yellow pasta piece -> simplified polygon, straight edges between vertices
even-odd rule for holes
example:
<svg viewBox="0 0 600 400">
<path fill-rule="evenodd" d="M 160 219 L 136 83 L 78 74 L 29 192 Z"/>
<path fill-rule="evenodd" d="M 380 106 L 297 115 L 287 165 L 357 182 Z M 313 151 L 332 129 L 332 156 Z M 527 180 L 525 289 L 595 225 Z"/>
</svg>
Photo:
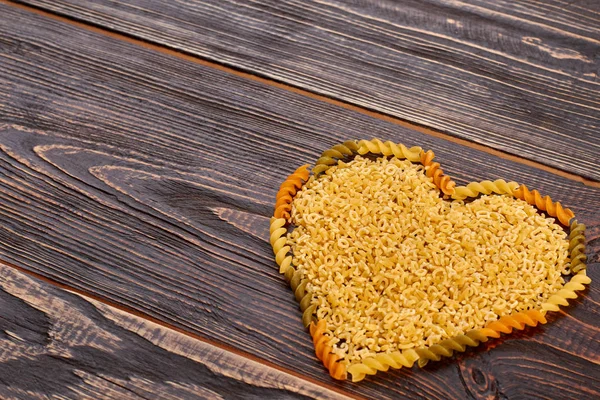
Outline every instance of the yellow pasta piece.
<svg viewBox="0 0 600 400">
<path fill-rule="evenodd" d="M 372 357 L 367 358 L 361 363 L 354 364 L 349 367 L 348 370 L 352 377 L 352 381 L 355 382 L 362 380 L 367 375 L 373 375 L 380 371 L 386 371 L 391 367 L 397 369 L 404 367 L 411 368 L 415 362 L 420 358 L 416 351 L 412 350 L 406 350 L 402 352 L 398 351 L 387 354 L 378 354 Z"/>
<path fill-rule="evenodd" d="M 461 200 L 471 197 L 476 197 L 481 194 L 489 194 L 493 193 L 500 194 L 508 194 L 512 195 L 513 193 L 519 186 L 516 182 L 507 182 L 501 179 L 494 181 L 490 181 L 474 182 L 470 183 L 466 186 L 456 187 L 452 199 Z"/>
<path fill-rule="evenodd" d="M 280 267 L 279 272 L 283 274 L 294 292 L 296 299 L 299 303 L 300 307 L 303 312 L 303 323 L 306 328 L 313 320 L 313 315 L 317 307 L 311 304 L 312 297 L 310 292 L 305 288 L 308 284 L 308 280 L 302 278 L 302 274 L 292 266 L 292 257 L 289 253 L 291 247 L 286 245 L 286 240 L 285 235 L 287 232 L 285 219 L 272 217 L 270 221 L 270 242 L 272 246 L 276 262 Z"/>
<path fill-rule="evenodd" d="M 334 165 L 341 159 L 347 156 L 351 156 L 357 153 L 358 147 L 355 141 L 347 141 L 342 144 L 336 145 L 330 149 L 326 150 L 317 161 L 313 170 L 314 175 L 318 175 L 326 171 L 330 166 Z"/>
<path fill-rule="evenodd" d="M 426 175 L 432 179 L 434 184 L 446 195 L 453 195 L 455 192 L 455 182 L 451 180 L 449 176 L 444 175 L 439 163 L 433 162 L 434 156 L 433 151 L 429 150 L 426 152 L 422 151 L 420 157 L 420 161 L 422 165 L 426 167 Z"/>
<path fill-rule="evenodd" d="M 399 159 L 408 159 L 409 161 L 416 162 L 420 161 L 422 151 L 421 147 L 416 146 L 409 148 L 402 144 L 396 144 L 390 141 L 385 142 L 385 143 L 378 139 L 372 139 L 371 141 L 361 140 L 357 143 L 359 147 L 357 153 L 363 155 L 368 153 L 377 154 L 381 154 L 385 156 L 393 156 Z"/>
<path fill-rule="evenodd" d="M 569 208 L 563 208 L 560 202 L 553 202 L 549 196 L 542 197 L 540 193 L 536 190 L 531 191 L 524 185 L 520 185 L 513 193 L 514 196 L 518 198 L 526 201 L 530 204 L 535 205 L 540 210 L 545 211 L 550 215 L 557 218 L 564 226 L 569 226 L 570 220 L 574 217 L 574 213 Z"/>
</svg>

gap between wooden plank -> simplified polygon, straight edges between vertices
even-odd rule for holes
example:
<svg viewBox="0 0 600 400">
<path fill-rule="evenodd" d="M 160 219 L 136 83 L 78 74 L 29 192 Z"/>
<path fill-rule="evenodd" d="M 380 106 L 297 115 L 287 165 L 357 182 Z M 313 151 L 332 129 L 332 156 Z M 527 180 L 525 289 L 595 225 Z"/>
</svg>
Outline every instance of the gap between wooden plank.
<svg viewBox="0 0 600 400">
<path fill-rule="evenodd" d="M 150 400 L 160 394 L 161 398 L 199 400 L 203 399 L 252 398 L 305 400 L 311 398 L 335 400 L 348 400 L 348 397 L 224 350 L 81 295 L 54 286 L 0 263 L 0 303 L 6 304 L 6 312 L 0 319 L 0 399 L 77 398 L 95 400 L 99 398 Z"/>
<path fill-rule="evenodd" d="M 76 26 L 80 28 L 114 38 L 164 54 L 212 68 L 247 79 L 285 90 L 321 101 L 398 125 L 438 138 L 443 139 L 470 148 L 485 152 L 498 157 L 532 167 L 572 180 L 580 182 L 587 186 L 600 188 L 600 183 L 541 163 L 509 154 L 499 150 L 464 139 L 457 138 L 430 128 L 366 108 L 318 94 L 267 78 L 252 74 L 192 55 L 183 51 L 176 50 L 133 37 L 88 23 L 40 9 L 33 6 L 25 5 L 9 0 L 0 0 L 1 3 L 46 17 Z"/>
<path fill-rule="evenodd" d="M 293 370 L 287 369 L 272 363 L 253 355 L 239 350 L 235 348 L 206 338 L 192 333 L 145 314 L 134 309 L 118 304 L 85 291 L 79 290 L 58 282 L 32 271 L 6 261 L 0 259 L 0 264 L 14 269 L 26 275 L 75 294 L 87 297 L 98 302 L 156 324 L 191 338 L 253 361 L 293 376 L 297 378 L 326 389 L 354 399 L 364 399 L 355 394 L 341 390 L 332 385 L 328 385 L 301 374 Z"/>
</svg>

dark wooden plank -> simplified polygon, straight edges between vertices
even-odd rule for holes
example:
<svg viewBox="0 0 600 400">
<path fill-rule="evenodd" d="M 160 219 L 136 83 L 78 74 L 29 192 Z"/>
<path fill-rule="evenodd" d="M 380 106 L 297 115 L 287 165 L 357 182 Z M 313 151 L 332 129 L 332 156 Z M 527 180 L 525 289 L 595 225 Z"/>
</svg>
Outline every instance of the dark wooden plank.
<svg viewBox="0 0 600 400">
<path fill-rule="evenodd" d="M 303 163 L 314 161 L 323 149 L 346 138 L 378 137 L 434 149 L 448 171 L 460 182 L 502 177 L 525 183 L 566 202 L 590 228 L 590 257 L 596 264 L 600 245 L 600 190 L 558 176 L 279 89 L 251 81 L 0 4 L 0 103 L 3 107 L 0 116 L 0 258 L 70 286 L 127 307 L 188 332 L 239 349 L 274 364 L 366 398 L 465 398 L 470 390 L 462 381 L 458 364 L 450 362 L 422 371 L 404 370 L 382 375 L 357 385 L 331 381 L 314 356 L 311 342 L 300 322 L 300 311 L 274 264 L 266 229 L 276 191 L 284 176 Z M 599 326 L 588 302 L 598 302 L 598 292 L 591 292 L 577 310 L 583 314 L 548 339 L 558 351 L 572 351 L 573 361 L 585 369 L 599 364 L 591 335 L 574 335 Z M 544 386 L 558 369 L 562 359 L 550 352 L 544 362 L 549 366 L 531 383 L 544 392 Z M 491 368 L 499 383 L 512 378 L 509 368 Z M 594 280 L 600 278 L 598 264 L 591 265 Z M 489 349 L 502 355 L 502 347 Z"/>
<path fill-rule="evenodd" d="M 315 0 L 194 0 L 183 2 L 161 2 L 142 0 L 80 2 L 76 0 L 22 0 L 22 2 L 176 49 L 331 97 L 397 117 L 598 181 L 600 156 L 600 7 L 599 1 L 536 0 L 481 0 L 462 2 L 449 0 L 361 1 Z"/>
<path fill-rule="evenodd" d="M 0 263 L 0 398 L 21 400 L 51 398 L 106 399 L 268 399 L 300 399 L 311 398 L 346 399 L 348 398 L 312 383 L 190 337 L 84 296 L 69 292 L 27 275 Z"/>
</svg>

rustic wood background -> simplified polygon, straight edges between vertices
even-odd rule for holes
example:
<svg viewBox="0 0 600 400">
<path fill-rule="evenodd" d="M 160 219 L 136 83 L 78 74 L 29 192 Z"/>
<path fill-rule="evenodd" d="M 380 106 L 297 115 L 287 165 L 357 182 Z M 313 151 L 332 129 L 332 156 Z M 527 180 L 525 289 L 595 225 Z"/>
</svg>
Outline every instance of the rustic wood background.
<svg viewBox="0 0 600 400">
<path fill-rule="evenodd" d="M 83 398 L 87 399 L 112 398 L 146 399 L 159 397 L 171 399 L 235 398 L 242 399 L 300 399 L 316 397 L 327 399 L 343 399 L 347 397 L 288 374 L 174 331 L 154 322 L 139 317 L 79 294 L 69 292 L 0 264 L 0 304 L 2 311 L 0 322 L 0 398 Z"/>
<path fill-rule="evenodd" d="M 420 369 L 395 371 L 355 384 L 331 380 L 316 359 L 293 296 L 274 265 L 268 239 L 268 221 L 279 182 L 297 166 L 315 160 L 323 149 L 347 138 L 377 137 L 433 149 L 447 171 L 459 182 L 505 177 L 526 184 L 566 203 L 588 227 L 589 275 L 600 280 L 599 87 L 600 4 L 596 2 L 462 2 L 320 1 L 193 1 L 168 3 L 137 0 L 117 2 L 26 1 L 35 8 L 0 0 L 0 259 L 11 265 L 0 267 L 0 398 L 82 397 L 249 398 L 589 398 L 600 397 L 600 292 L 595 284 L 565 312 L 553 316 L 551 324 L 496 341 L 451 360 Z"/>
<path fill-rule="evenodd" d="M 83 2 L 79 0 L 20 0 L 25 3 L 253 73 L 429 127 L 599 181 L 600 127 L 600 2 L 596 0 L 578 1 L 556 0 L 476 0 L 467 2 L 450 0 L 199 0 L 166 2 L 139 0 Z"/>
</svg>

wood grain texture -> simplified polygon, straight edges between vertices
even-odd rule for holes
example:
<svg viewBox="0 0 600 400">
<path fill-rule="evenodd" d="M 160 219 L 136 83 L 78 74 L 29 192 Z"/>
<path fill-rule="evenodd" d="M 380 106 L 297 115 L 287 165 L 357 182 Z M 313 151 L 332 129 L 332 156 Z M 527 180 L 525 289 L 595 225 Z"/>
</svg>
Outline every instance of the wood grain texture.
<svg viewBox="0 0 600 400">
<path fill-rule="evenodd" d="M 299 399 L 311 398 L 346 399 L 348 398 L 314 384 L 189 337 L 152 322 L 124 312 L 89 298 L 63 290 L 0 263 L 0 394 L 0 398 L 25 400 L 46 398 L 83 399 Z"/>
<path fill-rule="evenodd" d="M 353 394 L 371 398 L 465 398 L 476 391 L 459 366 L 477 352 L 422 370 L 401 370 L 366 380 L 359 385 L 331 381 L 316 358 L 292 293 L 277 271 L 268 242 L 268 221 L 279 182 L 299 165 L 316 160 L 322 150 L 347 138 L 378 137 L 434 149 L 445 168 L 459 182 L 503 177 L 533 186 L 568 204 L 589 227 L 590 275 L 600 280 L 598 265 L 600 242 L 600 190 L 541 171 L 276 88 L 243 79 L 0 4 L 0 125 L 0 258 L 70 286 L 127 307 L 188 332 L 234 348 Z M 525 384 L 529 389 L 561 397 L 547 387 L 556 374 L 569 375 L 560 365 L 566 359 L 583 371 L 598 370 L 597 315 L 598 291 L 590 291 L 578 308 L 576 319 L 559 318 L 552 327 L 534 330 L 541 349 L 548 349 L 543 368 Z M 538 367 L 537 352 L 524 345 L 523 362 L 516 366 L 491 366 L 481 372 L 500 387 L 513 385 L 515 368 L 525 371 Z M 496 349 L 492 343 L 489 357 L 503 357 L 503 346 Z M 590 379 L 590 389 L 599 392 L 597 380 Z"/>
<path fill-rule="evenodd" d="M 467 2 L 452 0 L 405 0 L 400 2 L 388 0 L 208 0 L 161 2 L 142 0 L 80 2 L 76 0 L 20 0 L 25 3 L 205 58 L 428 127 L 595 180 L 600 180 L 600 40 L 600 2 L 556 0 L 475 0 Z"/>
</svg>

